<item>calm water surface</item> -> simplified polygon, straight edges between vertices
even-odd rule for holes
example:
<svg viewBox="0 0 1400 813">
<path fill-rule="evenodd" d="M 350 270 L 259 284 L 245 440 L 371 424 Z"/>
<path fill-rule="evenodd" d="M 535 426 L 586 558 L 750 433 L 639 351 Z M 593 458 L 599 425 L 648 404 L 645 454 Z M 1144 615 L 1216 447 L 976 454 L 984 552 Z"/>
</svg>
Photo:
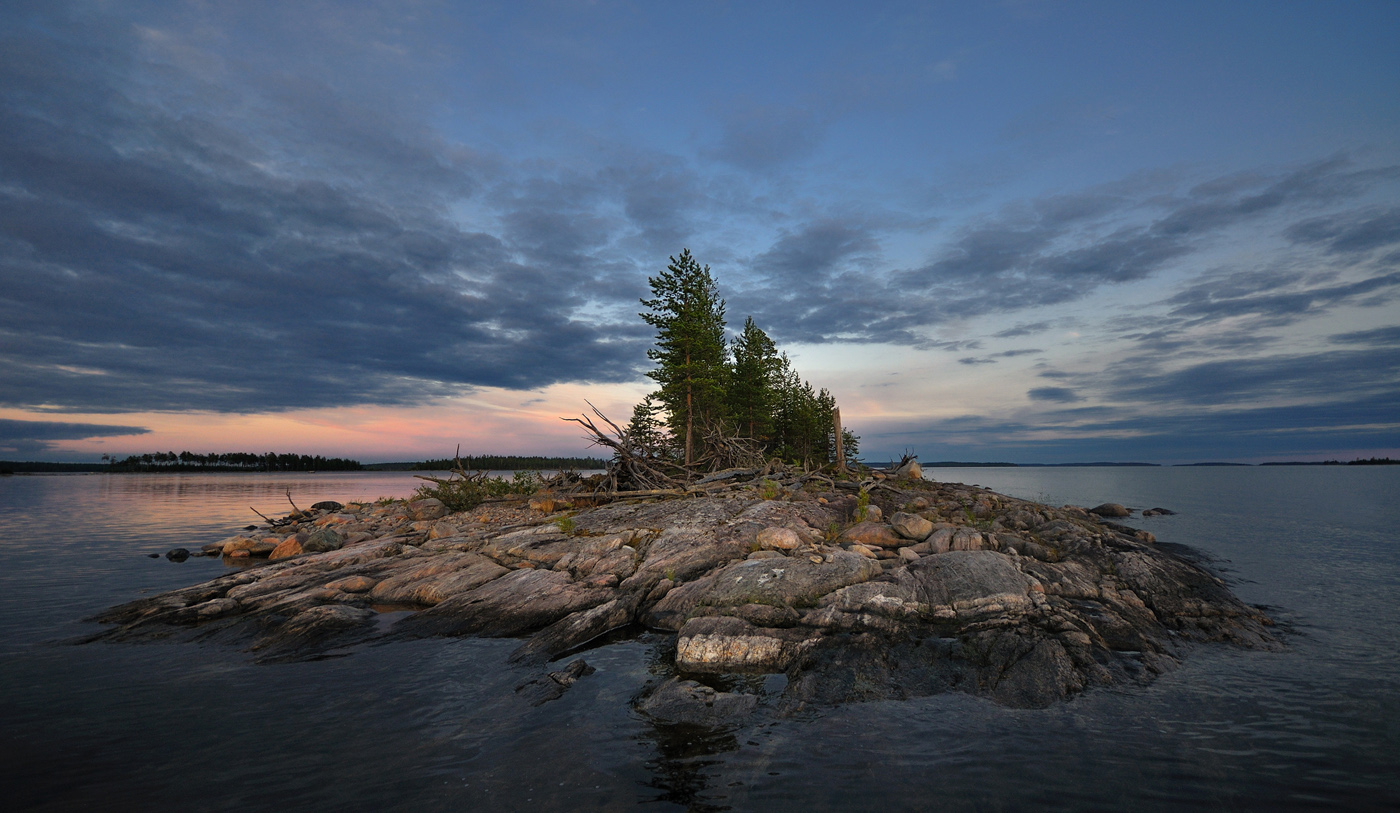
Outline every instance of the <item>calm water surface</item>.
<svg viewBox="0 0 1400 813">
<path fill-rule="evenodd" d="M 1290 631 L 1283 654 L 1210 647 L 1194 650 L 1183 667 L 1145 689 L 1096 690 L 1051 710 L 1008 710 L 964 695 L 853 705 L 716 732 L 670 730 L 647 723 L 628 703 L 666 670 L 665 639 L 647 634 L 594 649 L 584 656 L 599 670 L 556 701 L 534 709 L 515 698 L 514 687 L 537 673 L 506 665 L 513 640 L 435 640 L 362 647 L 343 658 L 255 667 L 244 653 L 214 644 L 68 645 L 64 641 L 96 630 L 81 619 L 124 600 L 194 583 L 224 572 L 222 563 L 200 558 L 177 564 L 144 555 L 221 539 L 264 513 L 284 512 L 288 488 L 298 503 L 408 495 L 418 483 L 407 474 L 23 476 L 0 478 L 0 779 L 9 809 L 289 810 L 958 810 L 1397 809 L 1400 805 L 1400 468 L 948 469 L 927 474 L 1055 504 L 1114 502 L 1178 510 L 1178 516 L 1130 520 L 1166 541 L 1188 544 L 1209 555 L 1244 601 L 1265 605 Z"/>
</svg>

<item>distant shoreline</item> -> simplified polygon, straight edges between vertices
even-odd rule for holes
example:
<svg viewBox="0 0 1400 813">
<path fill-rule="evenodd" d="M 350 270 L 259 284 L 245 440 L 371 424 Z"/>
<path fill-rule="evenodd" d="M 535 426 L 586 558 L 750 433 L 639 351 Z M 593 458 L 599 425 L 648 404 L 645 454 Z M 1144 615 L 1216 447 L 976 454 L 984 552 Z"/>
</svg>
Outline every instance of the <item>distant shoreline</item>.
<svg viewBox="0 0 1400 813">
<path fill-rule="evenodd" d="M 1204 462 L 1184 464 L 1163 464 L 1136 462 L 1016 463 L 1006 462 L 936 461 L 921 464 L 923 468 L 1026 468 L 1145 467 L 1175 468 L 1180 467 L 1266 467 L 1289 466 L 1373 466 L 1400 465 L 1400 461 L 1389 457 L 1351 460 L 1265 462 L 1258 464 L 1223 462 Z M 320 474 L 350 470 L 304 471 L 300 470 L 270 471 L 263 469 L 219 467 L 177 466 L 144 470 L 116 468 L 104 463 L 70 463 L 35 461 L 0 461 L 0 475 L 59 473 L 161 474 L 182 473 L 279 474 Z M 364 464 L 358 472 L 394 472 L 425 471 L 420 462 Z M 489 470 L 556 470 L 561 466 L 540 466 L 495 467 Z M 887 462 L 867 464 L 877 468 L 893 465 Z M 591 468 L 604 468 L 607 461 L 599 461 L 600 465 Z"/>
</svg>

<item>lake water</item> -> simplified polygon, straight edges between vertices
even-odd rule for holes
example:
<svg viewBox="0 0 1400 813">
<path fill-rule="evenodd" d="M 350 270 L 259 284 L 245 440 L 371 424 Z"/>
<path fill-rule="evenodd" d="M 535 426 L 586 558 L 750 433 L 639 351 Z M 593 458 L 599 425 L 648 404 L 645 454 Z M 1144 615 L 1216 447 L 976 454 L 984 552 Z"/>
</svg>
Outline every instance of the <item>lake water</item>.
<svg viewBox="0 0 1400 813">
<path fill-rule="evenodd" d="M 1266 468 L 1066 468 L 929 470 L 933 479 L 974 483 L 1023 498 L 1091 506 L 1104 501 L 1177 510 L 1177 516 L 1129 520 L 1165 541 L 1188 544 L 1209 555 L 1244 601 L 1264 605 L 1289 630 L 1282 654 L 1203 646 L 1149 688 L 1095 690 L 1052 709 L 1010 710 L 961 694 L 837 707 L 784 718 L 764 716 L 737 731 L 699 732 L 655 727 L 629 705 L 665 668 L 666 638 L 644 633 L 585 653 L 596 670 L 558 700 L 535 709 L 516 697 L 514 687 L 539 672 L 506 665 L 513 640 L 442 639 L 360 647 L 344 658 L 255 667 L 246 653 L 214 644 L 65 644 L 97 629 L 80 619 L 134 597 L 196 583 L 224 572 L 219 560 L 195 559 L 177 564 L 144 555 L 219 540 L 258 518 L 248 509 L 284 513 L 288 488 L 297 503 L 409 495 L 419 482 L 401 473 L 23 476 L 0 478 L 0 783 L 8 809 L 295 810 L 969 810 L 1396 810 L 1400 798 L 1400 467 L 1270 467 Z"/>
</svg>

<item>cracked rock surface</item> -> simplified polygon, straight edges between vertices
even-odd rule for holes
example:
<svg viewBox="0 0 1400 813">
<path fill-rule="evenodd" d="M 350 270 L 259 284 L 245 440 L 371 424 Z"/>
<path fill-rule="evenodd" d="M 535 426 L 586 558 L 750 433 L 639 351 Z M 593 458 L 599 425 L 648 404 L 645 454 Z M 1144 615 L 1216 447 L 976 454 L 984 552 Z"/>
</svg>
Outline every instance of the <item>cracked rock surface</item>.
<svg viewBox="0 0 1400 813">
<path fill-rule="evenodd" d="M 1148 682 L 1184 657 L 1190 644 L 1214 642 L 1253 648 L 1279 648 L 1263 612 L 1238 601 L 1219 578 L 1141 532 L 1071 506 L 1057 509 L 958 484 L 888 481 L 873 487 L 864 521 L 856 522 L 849 493 L 790 490 L 766 501 L 751 487 L 698 498 L 618 502 L 557 515 L 502 503 L 451 515 L 435 500 L 330 507 L 301 515 L 293 525 L 249 533 L 203 549 L 256 563 L 208 582 L 120 605 L 93 618 L 108 627 L 88 640 L 137 641 L 164 638 L 225 641 L 245 646 L 261 661 L 308 659 L 376 639 L 471 635 L 525 638 L 511 662 L 543 666 L 617 630 L 640 625 L 675 634 L 675 679 L 664 683 L 637 707 L 657 719 L 731 721 L 753 710 L 756 700 L 716 692 L 686 677 L 782 672 L 787 682 L 776 704 L 790 707 L 964 691 L 1013 707 L 1043 707 L 1095 686 Z M 545 703 L 587 672 L 573 665 L 530 689 Z M 390 626 L 378 622 L 382 610 L 412 611 Z"/>
</svg>

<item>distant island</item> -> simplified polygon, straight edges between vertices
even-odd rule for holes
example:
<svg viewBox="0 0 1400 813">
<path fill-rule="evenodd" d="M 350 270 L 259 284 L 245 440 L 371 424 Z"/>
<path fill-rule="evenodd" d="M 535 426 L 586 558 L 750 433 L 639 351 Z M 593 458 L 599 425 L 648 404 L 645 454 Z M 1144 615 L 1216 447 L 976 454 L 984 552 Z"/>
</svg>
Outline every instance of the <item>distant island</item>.
<svg viewBox="0 0 1400 813">
<path fill-rule="evenodd" d="M 200 454 L 183 451 L 151 453 L 89 462 L 0 461 L 0 474 L 33 473 L 108 473 L 277 472 L 388 471 L 445 471 L 454 468 L 456 460 L 451 458 L 368 464 L 352 459 L 285 453 L 222 453 Z M 460 458 L 467 470 L 583 470 L 606 469 L 607 461 L 599 458 L 502 455 L 471 455 Z"/>
</svg>

